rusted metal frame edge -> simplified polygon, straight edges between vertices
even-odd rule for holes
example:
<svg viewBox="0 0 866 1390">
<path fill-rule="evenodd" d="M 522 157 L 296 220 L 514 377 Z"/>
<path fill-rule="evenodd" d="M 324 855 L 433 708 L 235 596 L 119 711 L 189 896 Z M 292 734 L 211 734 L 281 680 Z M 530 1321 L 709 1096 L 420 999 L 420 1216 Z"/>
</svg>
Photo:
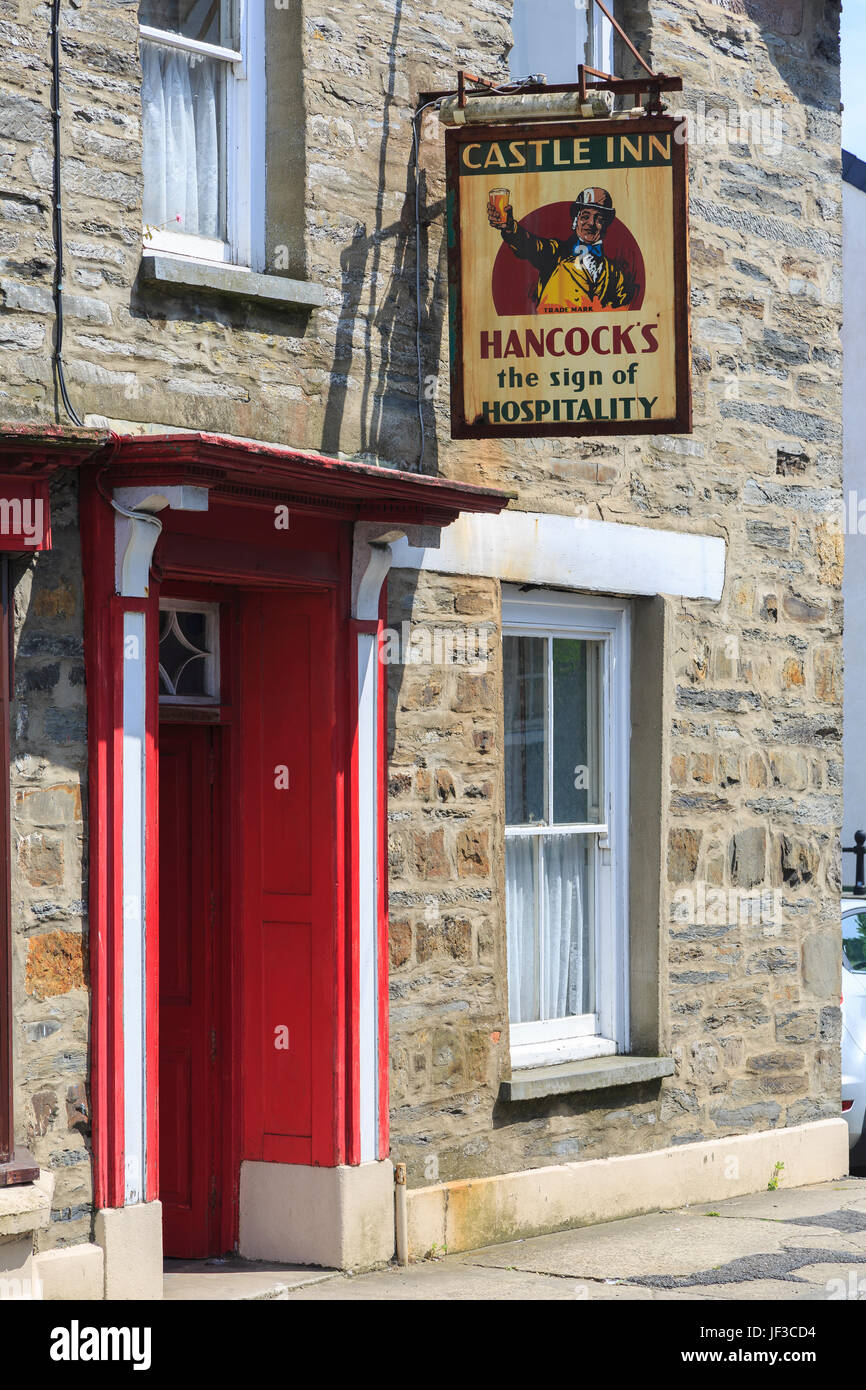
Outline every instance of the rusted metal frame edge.
<svg viewBox="0 0 866 1390">
<path fill-rule="evenodd" d="M 683 79 L 679 76 L 654 75 L 646 78 L 612 78 L 607 81 L 596 81 L 586 82 L 586 91 L 612 90 L 624 94 L 639 94 L 656 88 L 660 91 L 683 91 Z M 579 82 L 560 84 L 533 83 L 519 86 L 504 79 L 501 85 L 505 89 L 501 95 L 528 95 L 572 93 L 581 91 Z M 436 90 L 419 92 L 418 109 L 430 103 L 458 95 L 457 90 Z M 466 102 L 474 98 L 484 98 L 490 95 L 489 89 L 477 91 L 466 90 Z M 553 119 L 550 115 L 543 119 Z"/>
<path fill-rule="evenodd" d="M 656 76 L 636 48 L 612 14 L 607 8 L 602 0 L 594 0 L 604 15 L 612 25 L 631 53 L 644 68 L 649 75 Z"/>
</svg>

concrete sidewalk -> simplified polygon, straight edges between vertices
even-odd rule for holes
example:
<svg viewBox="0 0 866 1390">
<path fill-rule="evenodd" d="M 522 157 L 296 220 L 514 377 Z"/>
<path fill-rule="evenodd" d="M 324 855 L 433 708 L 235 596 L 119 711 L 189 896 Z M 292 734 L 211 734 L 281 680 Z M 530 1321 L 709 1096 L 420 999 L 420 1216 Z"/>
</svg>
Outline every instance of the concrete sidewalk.
<svg viewBox="0 0 866 1390">
<path fill-rule="evenodd" d="M 322 1269 L 240 1260 L 166 1261 L 164 1298 L 171 1301 L 416 1300 L 602 1299 L 607 1300 L 866 1300 L 866 1177 L 857 1176 L 815 1186 L 771 1192 L 636 1217 L 431 1260 L 402 1269 L 394 1266 L 354 1277 Z"/>
<path fill-rule="evenodd" d="M 335 1275 L 307 1287 L 292 1287 L 291 1275 L 284 1278 L 283 1300 L 507 1300 L 511 1299 L 698 1300 L 797 1300 L 866 1299 L 866 1178 L 852 1177 L 814 1187 L 775 1191 L 559 1233 L 426 1262 L 403 1269 L 394 1267 L 358 1276 Z"/>
</svg>

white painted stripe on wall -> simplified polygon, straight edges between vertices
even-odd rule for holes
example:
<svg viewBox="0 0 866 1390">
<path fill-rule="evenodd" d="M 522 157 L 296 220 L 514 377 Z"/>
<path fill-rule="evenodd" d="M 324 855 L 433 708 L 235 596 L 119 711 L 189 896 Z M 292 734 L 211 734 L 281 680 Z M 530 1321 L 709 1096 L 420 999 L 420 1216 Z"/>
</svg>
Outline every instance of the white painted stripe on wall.
<svg viewBox="0 0 866 1390">
<path fill-rule="evenodd" d="M 360 1131 L 361 1162 L 374 1161 L 378 1156 L 378 1034 L 378 910 L 380 886 L 378 875 L 378 676 L 377 639 L 374 634 L 358 634 L 358 693 L 359 921 L 359 979 Z"/>
<path fill-rule="evenodd" d="M 125 1204 L 132 1204 L 144 1201 L 144 1175 L 146 1171 L 145 972 L 145 804 L 146 782 L 145 737 L 146 677 L 145 618 L 142 612 L 126 612 L 123 623 L 123 825 L 122 829 L 123 941 L 123 991 Z"/>
<path fill-rule="evenodd" d="M 723 538 L 572 517 L 507 510 L 498 515 L 463 514 L 442 532 L 439 547 L 417 548 L 402 539 L 392 543 L 393 567 L 451 574 L 493 577 L 512 583 L 535 583 L 588 592 L 628 595 L 669 594 L 686 598 L 720 600 L 725 580 L 726 543 Z"/>
</svg>

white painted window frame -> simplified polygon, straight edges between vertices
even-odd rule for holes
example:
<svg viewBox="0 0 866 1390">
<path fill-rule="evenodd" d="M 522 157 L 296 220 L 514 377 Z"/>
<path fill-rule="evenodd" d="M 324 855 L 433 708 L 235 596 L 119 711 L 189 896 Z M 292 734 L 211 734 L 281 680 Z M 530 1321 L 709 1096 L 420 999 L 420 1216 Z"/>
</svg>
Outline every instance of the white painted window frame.
<svg viewBox="0 0 866 1390">
<path fill-rule="evenodd" d="M 602 684 L 604 705 L 601 722 L 604 749 L 603 812 L 599 824 L 556 826 L 554 831 L 595 835 L 596 1014 L 538 1022 L 510 1024 L 512 1069 L 557 1063 L 627 1052 L 629 1044 L 628 1009 L 628 823 L 630 713 L 630 610 L 626 601 L 537 589 L 524 593 L 517 586 L 502 585 L 502 635 L 578 638 L 602 643 Z M 534 832 L 531 827 L 506 827 L 506 839 Z"/>
<path fill-rule="evenodd" d="M 210 264 L 231 264 L 239 268 L 261 272 L 265 267 L 265 56 L 264 7 L 255 0 L 235 0 L 239 47 L 237 51 L 146 26 L 139 26 L 140 39 L 222 60 L 226 64 L 224 145 L 226 162 L 226 240 L 195 236 L 158 228 L 143 236 L 143 249 Z"/>
<path fill-rule="evenodd" d="M 216 603 L 182 599 L 164 598 L 159 601 L 160 614 L 169 611 L 204 613 L 205 619 L 206 640 L 211 654 L 204 658 L 205 681 L 206 691 L 205 695 L 169 695 L 159 692 L 158 701 L 160 705 L 183 706 L 218 706 L 221 700 L 220 685 L 220 605 Z"/>
<path fill-rule="evenodd" d="M 576 47 L 574 61 L 573 81 L 577 83 L 579 63 L 583 63 L 599 71 L 614 74 L 614 31 L 611 23 L 592 0 L 559 0 L 563 14 L 573 8 L 577 13 Z M 532 66 L 537 71 L 545 71 L 552 65 L 543 58 L 529 64 L 520 46 L 523 26 L 530 19 L 528 14 L 521 19 L 520 27 L 515 29 L 516 44 L 509 61 L 511 74 L 515 78 L 528 76 L 528 67 Z M 615 15 L 617 11 L 613 0 L 606 0 L 607 8 Z M 561 55 L 557 52 L 557 61 Z"/>
</svg>

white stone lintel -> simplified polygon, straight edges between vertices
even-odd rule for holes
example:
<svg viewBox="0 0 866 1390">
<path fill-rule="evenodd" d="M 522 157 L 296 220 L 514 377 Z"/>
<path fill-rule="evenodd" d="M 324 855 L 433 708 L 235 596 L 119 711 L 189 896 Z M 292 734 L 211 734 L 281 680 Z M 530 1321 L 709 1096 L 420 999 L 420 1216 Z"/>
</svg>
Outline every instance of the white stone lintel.
<svg viewBox="0 0 866 1390">
<path fill-rule="evenodd" d="M 563 589 L 628 596 L 664 594 L 695 599 L 721 600 L 725 577 L 726 543 L 722 537 L 545 513 L 523 512 L 509 509 L 498 515 L 464 514 L 442 531 L 438 547 L 415 547 L 406 539 L 392 543 L 392 567 L 459 575 L 498 578 L 505 582 L 546 585 Z"/>
</svg>

